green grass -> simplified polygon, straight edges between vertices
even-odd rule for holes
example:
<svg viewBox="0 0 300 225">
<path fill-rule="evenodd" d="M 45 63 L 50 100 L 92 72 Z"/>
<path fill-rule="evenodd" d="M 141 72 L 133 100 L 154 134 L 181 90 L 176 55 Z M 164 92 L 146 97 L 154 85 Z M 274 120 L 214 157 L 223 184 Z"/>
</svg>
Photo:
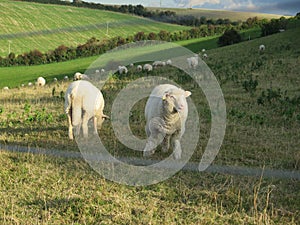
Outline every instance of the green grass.
<svg viewBox="0 0 300 225">
<path fill-rule="evenodd" d="M 85 42 L 92 37 L 100 39 L 118 36 L 125 37 L 136 33 L 142 31 L 146 33 L 155 32 L 157 33 L 162 30 L 174 32 L 180 30 L 189 29 L 188 27 L 176 25 L 166 24 L 135 16 L 106 11 L 55 5 L 42 4 L 2 0 L 0 2 L 0 35 L 3 35 L 0 39 L 0 56 L 7 56 L 9 49 L 9 41 L 11 41 L 10 50 L 16 54 L 20 54 L 35 49 L 37 49 L 43 52 L 53 49 L 63 44 L 67 46 L 76 46 Z M 107 31 L 107 22 L 108 24 L 108 34 Z"/>
<path fill-rule="evenodd" d="M 260 19 L 267 18 L 265 19 L 279 18 L 284 15 L 273 14 L 269 14 L 250 12 L 238 12 L 222 10 L 218 10 L 200 9 L 196 9 L 184 8 L 186 9 L 180 8 L 151 8 L 150 6 L 150 9 L 155 10 L 168 10 L 176 12 L 177 15 L 192 15 L 199 18 L 202 16 L 206 17 L 208 19 L 218 19 L 220 18 L 225 19 L 229 19 L 232 21 L 239 21 L 237 20 L 245 21 L 249 18 L 252 17 L 256 17 L 256 16 Z M 286 16 L 287 18 L 290 16 Z"/>
</svg>

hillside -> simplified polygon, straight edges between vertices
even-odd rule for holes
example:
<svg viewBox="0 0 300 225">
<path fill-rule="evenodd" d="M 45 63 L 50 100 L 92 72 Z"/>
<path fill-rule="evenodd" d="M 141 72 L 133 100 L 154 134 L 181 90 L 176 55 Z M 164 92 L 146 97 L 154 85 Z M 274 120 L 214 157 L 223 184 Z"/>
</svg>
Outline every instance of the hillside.
<svg viewBox="0 0 300 225">
<path fill-rule="evenodd" d="M 250 17 L 257 17 L 260 19 L 267 18 L 265 19 L 279 18 L 284 15 L 272 14 L 261 13 L 251 12 L 240 12 L 221 10 L 215 10 L 195 8 L 191 9 L 192 8 L 161 8 L 149 7 L 149 9 L 154 10 L 159 10 L 157 11 L 164 10 L 168 10 L 176 12 L 177 15 L 192 15 L 198 18 L 199 16 L 199 18 L 203 16 L 207 18 L 208 19 L 220 19 L 218 18 L 225 19 L 229 19 L 232 21 L 237 21 L 239 20 L 244 21 L 246 20 Z M 287 18 L 289 17 L 288 15 Z"/>
<path fill-rule="evenodd" d="M 157 33 L 161 30 L 174 31 L 189 29 L 188 27 L 161 23 L 135 16 L 106 11 L 55 5 L 33 3 L 4 0 L 0 0 L 0 56 L 7 56 L 9 51 L 19 54 L 35 49 L 37 49 L 43 52 L 54 49 L 60 45 L 73 46 L 84 43 L 93 36 L 99 39 L 117 36 L 125 37 L 141 31 L 148 33 L 153 32 Z"/>
</svg>

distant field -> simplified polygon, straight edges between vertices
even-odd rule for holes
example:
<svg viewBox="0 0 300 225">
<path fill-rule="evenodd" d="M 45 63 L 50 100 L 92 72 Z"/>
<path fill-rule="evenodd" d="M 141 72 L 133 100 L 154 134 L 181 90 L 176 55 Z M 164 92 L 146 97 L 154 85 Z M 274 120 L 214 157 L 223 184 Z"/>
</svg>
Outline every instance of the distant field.
<svg viewBox="0 0 300 225">
<path fill-rule="evenodd" d="M 142 31 L 146 33 L 155 32 L 157 33 L 162 30 L 170 31 L 171 32 L 180 30 L 189 29 L 189 27 L 162 23 L 135 16 L 112 12 L 65 6 L 42 4 L 24 2 L 20 2 L 4 0 L 0 0 L 0 56 L 7 56 L 9 49 L 16 54 L 24 53 L 34 49 L 37 49 L 43 52 L 54 49 L 60 45 L 73 46 L 84 43 L 93 36 L 99 39 L 117 36 L 125 37 L 136 33 Z"/>
<path fill-rule="evenodd" d="M 265 19 L 279 18 L 284 15 L 273 14 L 269 14 L 250 12 L 239 12 L 220 10 L 199 9 L 192 8 L 194 9 L 186 8 L 151 8 L 150 6 L 150 9 L 155 10 L 167 10 L 174 11 L 179 15 L 192 15 L 196 17 L 199 17 L 204 16 L 208 19 L 218 19 L 220 18 L 225 19 L 229 19 L 233 21 L 237 21 L 239 20 L 244 21 L 250 17 L 254 17 L 256 16 L 260 19 L 267 18 Z"/>
</svg>

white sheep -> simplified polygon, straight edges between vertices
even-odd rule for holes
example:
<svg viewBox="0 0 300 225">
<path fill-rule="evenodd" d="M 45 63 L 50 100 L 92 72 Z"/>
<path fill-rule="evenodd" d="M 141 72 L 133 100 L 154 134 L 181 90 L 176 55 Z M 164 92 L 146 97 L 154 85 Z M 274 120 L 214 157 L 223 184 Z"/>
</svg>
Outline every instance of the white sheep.
<svg viewBox="0 0 300 225">
<path fill-rule="evenodd" d="M 144 64 L 143 69 L 145 71 L 149 72 L 153 70 L 153 69 L 152 65 L 148 64 Z"/>
<path fill-rule="evenodd" d="M 203 48 L 202 51 L 203 53 L 207 50 Z"/>
<path fill-rule="evenodd" d="M 69 139 L 73 140 L 73 127 L 77 128 L 76 129 L 76 135 L 80 135 L 81 126 L 83 131 L 83 135 L 86 139 L 88 136 L 88 121 L 93 117 L 94 127 L 94 134 L 97 134 L 97 124 L 99 121 L 99 127 L 101 128 L 102 123 L 107 116 L 103 114 L 104 104 L 104 99 L 102 94 L 99 89 L 92 84 L 88 81 L 82 80 L 78 80 L 80 81 L 75 81 L 70 84 L 65 94 L 65 113 L 67 114 L 69 126 L 68 135 L 69 135 Z"/>
<path fill-rule="evenodd" d="M 195 56 L 187 58 L 187 61 L 190 68 L 196 68 L 198 65 L 198 55 L 195 55 Z"/>
<path fill-rule="evenodd" d="M 29 82 L 28 85 L 30 87 L 33 85 L 32 82 Z"/>
<path fill-rule="evenodd" d="M 36 86 L 44 86 L 46 84 L 46 80 L 42 77 L 38 77 L 37 80 L 36 84 L 38 85 Z"/>
<path fill-rule="evenodd" d="M 130 63 L 130 67 L 134 67 L 134 64 L 132 63 Z"/>
<path fill-rule="evenodd" d="M 172 63 L 171 59 L 169 59 L 166 61 L 166 65 L 172 65 Z"/>
<path fill-rule="evenodd" d="M 5 86 L 4 88 L 3 86 L 3 90 L 9 90 L 9 87 Z"/>
<path fill-rule="evenodd" d="M 70 78 L 66 75 L 65 77 L 64 75 L 64 81 L 68 81 L 69 79 Z"/>
<path fill-rule="evenodd" d="M 143 67 L 140 65 L 137 66 L 137 71 L 140 71 L 138 72 L 142 71 Z"/>
<path fill-rule="evenodd" d="M 89 80 L 89 77 L 85 74 L 81 74 L 80 72 L 76 72 L 74 75 L 73 79 L 74 81 L 79 80 Z"/>
<path fill-rule="evenodd" d="M 162 61 L 154 61 L 152 65 L 154 68 L 158 67 L 162 67 L 166 65 L 166 63 Z"/>
<path fill-rule="evenodd" d="M 265 45 L 261 44 L 259 47 L 260 52 L 261 51 L 264 51 L 265 49 Z"/>
<path fill-rule="evenodd" d="M 162 149 L 165 153 L 170 147 L 170 139 L 173 149 L 174 159 L 181 159 L 181 149 L 180 140 L 185 131 L 185 123 L 187 118 L 188 112 L 188 107 L 187 103 L 186 98 L 191 95 L 191 91 L 185 91 L 182 89 L 170 84 L 163 84 L 157 86 L 153 89 L 147 102 L 145 108 L 145 117 L 147 122 L 145 127 L 146 133 L 148 138 L 144 150 L 144 156 L 148 156 L 154 153 L 155 149 L 159 143 L 163 140 L 163 147 Z"/>
<path fill-rule="evenodd" d="M 106 70 L 102 68 L 100 71 L 102 73 L 106 72 L 104 71 Z"/>
<path fill-rule="evenodd" d="M 22 82 L 21 87 L 25 87 L 25 84 L 23 83 Z"/>
<path fill-rule="evenodd" d="M 208 56 L 205 52 L 202 57 L 204 58 L 202 59 L 207 59 L 208 57 Z"/>
<path fill-rule="evenodd" d="M 119 66 L 118 69 L 119 74 L 127 74 L 128 72 L 128 70 L 126 66 Z"/>
<path fill-rule="evenodd" d="M 59 80 L 56 78 L 57 77 L 53 78 L 53 82 L 57 82 Z"/>
</svg>

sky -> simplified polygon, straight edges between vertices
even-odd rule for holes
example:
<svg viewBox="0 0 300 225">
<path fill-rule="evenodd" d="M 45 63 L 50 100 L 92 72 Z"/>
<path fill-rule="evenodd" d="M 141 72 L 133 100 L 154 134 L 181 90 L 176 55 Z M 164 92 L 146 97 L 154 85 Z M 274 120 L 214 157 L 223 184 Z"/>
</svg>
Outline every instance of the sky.
<svg viewBox="0 0 300 225">
<path fill-rule="evenodd" d="M 89 0 L 85 0 L 88 2 L 93 2 L 105 4 L 116 4 L 120 5 L 125 4 L 129 4 L 136 5 L 141 4 L 145 6 L 168 7 L 172 8 L 181 7 L 185 8 L 189 7 L 196 8 L 219 9 L 221 10 L 240 11 L 258 12 L 285 15 L 296 15 L 296 13 L 300 12 L 300 0 L 149 0 Z"/>
</svg>

